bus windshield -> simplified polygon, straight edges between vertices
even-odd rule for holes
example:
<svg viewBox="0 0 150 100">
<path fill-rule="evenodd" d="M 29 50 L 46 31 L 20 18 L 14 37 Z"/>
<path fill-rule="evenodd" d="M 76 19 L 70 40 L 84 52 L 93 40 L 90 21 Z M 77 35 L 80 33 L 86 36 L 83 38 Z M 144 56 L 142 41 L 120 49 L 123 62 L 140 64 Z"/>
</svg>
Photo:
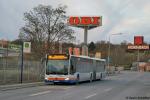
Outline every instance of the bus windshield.
<svg viewBox="0 0 150 100">
<path fill-rule="evenodd" d="M 46 68 L 46 73 L 47 75 L 52 74 L 58 74 L 67 75 L 68 74 L 69 60 L 48 60 Z"/>
</svg>

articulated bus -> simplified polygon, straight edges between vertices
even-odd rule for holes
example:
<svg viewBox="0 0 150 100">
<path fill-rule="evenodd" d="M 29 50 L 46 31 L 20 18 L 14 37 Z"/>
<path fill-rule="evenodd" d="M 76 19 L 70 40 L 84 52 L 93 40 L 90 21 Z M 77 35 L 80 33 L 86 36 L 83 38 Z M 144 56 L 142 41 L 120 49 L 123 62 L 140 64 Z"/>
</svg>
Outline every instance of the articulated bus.
<svg viewBox="0 0 150 100">
<path fill-rule="evenodd" d="M 47 55 L 47 59 L 45 69 L 45 81 L 47 84 L 50 83 L 66 83 L 75 84 L 82 81 L 87 81 L 89 80 L 91 82 L 98 79 L 101 80 L 106 77 L 106 69 L 105 65 L 106 61 L 103 59 L 93 58 L 85 56 L 68 55 L 62 54 L 54 54 L 50 55 Z"/>
</svg>

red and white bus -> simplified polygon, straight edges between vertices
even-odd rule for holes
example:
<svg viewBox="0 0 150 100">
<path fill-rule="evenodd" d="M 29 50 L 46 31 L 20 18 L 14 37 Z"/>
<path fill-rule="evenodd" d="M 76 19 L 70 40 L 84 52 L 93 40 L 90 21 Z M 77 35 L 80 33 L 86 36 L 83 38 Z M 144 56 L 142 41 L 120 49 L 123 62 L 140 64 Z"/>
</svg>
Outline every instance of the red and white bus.
<svg viewBox="0 0 150 100">
<path fill-rule="evenodd" d="M 92 57 L 82 56 L 69 55 L 61 54 L 51 54 L 53 55 L 48 55 L 47 58 L 45 69 L 45 82 L 48 83 L 72 83 L 77 83 L 83 81 L 88 81 L 88 79 L 91 83 L 94 80 L 101 79 L 105 78 L 106 74 L 106 63 L 105 59 L 91 58 Z"/>
</svg>

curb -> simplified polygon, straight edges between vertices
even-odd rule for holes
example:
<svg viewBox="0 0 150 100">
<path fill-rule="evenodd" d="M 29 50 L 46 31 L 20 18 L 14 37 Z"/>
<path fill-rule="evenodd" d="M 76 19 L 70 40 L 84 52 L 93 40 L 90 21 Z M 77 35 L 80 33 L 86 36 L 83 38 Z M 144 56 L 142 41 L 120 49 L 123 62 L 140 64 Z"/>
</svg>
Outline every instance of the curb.
<svg viewBox="0 0 150 100">
<path fill-rule="evenodd" d="M 8 85 L 4 85 L 0 86 L 0 91 L 2 91 L 11 90 L 24 88 L 31 87 L 42 86 L 46 84 L 43 82 L 35 82 L 33 83 L 24 83 L 20 84 Z"/>
</svg>

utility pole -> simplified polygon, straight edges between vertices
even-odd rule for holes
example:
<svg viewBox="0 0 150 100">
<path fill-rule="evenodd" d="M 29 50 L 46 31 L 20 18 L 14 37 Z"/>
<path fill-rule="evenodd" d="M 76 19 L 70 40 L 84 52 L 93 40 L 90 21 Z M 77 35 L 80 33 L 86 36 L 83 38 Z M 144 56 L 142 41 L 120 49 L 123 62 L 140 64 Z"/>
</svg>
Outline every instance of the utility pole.
<svg viewBox="0 0 150 100">
<path fill-rule="evenodd" d="M 108 58 L 107 63 L 109 72 L 110 70 L 110 37 L 109 35 L 109 39 L 108 48 L 108 55 L 107 60 Z"/>
</svg>

